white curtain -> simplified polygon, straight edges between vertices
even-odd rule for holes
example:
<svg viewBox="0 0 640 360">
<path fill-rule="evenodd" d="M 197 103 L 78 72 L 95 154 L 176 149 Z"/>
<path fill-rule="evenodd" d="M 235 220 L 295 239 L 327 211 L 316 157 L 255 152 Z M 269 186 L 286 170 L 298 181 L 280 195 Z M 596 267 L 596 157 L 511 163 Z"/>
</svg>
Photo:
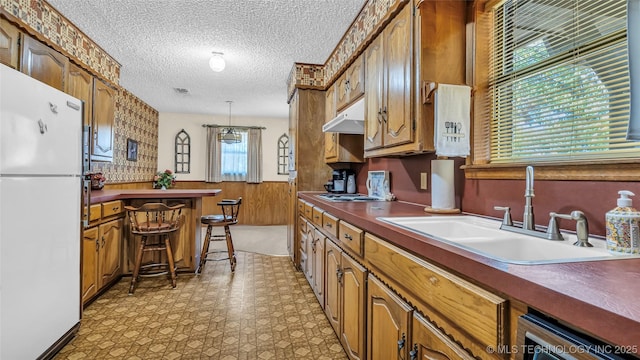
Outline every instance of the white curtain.
<svg viewBox="0 0 640 360">
<path fill-rule="evenodd" d="M 248 136 L 247 163 L 247 174 L 246 179 L 247 183 L 262 183 L 262 136 L 262 130 L 258 128 L 249 129 Z"/>
<path fill-rule="evenodd" d="M 220 133 L 221 129 L 217 127 L 208 127 L 207 130 L 206 162 L 205 182 L 222 182 L 221 171 L 221 159 L 220 155 L 221 153 L 220 142 L 217 140 Z"/>
<path fill-rule="evenodd" d="M 245 181 L 247 173 L 247 151 L 248 137 L 246 131 L 238 130 L 234 131 L 239 135 L 241 140 L 237 143 L 230 143 L 218 142 L 220 145 L 221 151 L 219 155 L 220 159 L 220 169 L 222 181 Z"/>
</svg>

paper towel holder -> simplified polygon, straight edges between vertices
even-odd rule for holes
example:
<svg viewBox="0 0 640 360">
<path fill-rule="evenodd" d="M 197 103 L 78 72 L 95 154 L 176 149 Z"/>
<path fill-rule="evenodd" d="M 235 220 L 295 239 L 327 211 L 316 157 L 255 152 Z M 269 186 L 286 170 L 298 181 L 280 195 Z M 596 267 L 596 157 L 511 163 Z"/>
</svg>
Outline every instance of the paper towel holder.
<svg viewBox="0 0 640 360">
<path fill-rule="evenodd" d="M 431 206 L 426 206 L 424 209 L 425 212 L 437 214 L 458 214 L 462 211 L 458 208 L 435 208 Z M 444 156 L 439 156 L 434 160 L 450 160 L 448 157 Z"/>
</svg>

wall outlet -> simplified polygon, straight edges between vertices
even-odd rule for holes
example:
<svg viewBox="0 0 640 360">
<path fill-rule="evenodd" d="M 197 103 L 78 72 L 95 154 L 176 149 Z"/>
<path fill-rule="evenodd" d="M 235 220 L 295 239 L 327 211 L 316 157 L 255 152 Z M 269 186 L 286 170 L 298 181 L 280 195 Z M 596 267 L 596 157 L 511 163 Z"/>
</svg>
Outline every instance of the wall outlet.
<svg viewBox="0 0 640 360">
<path fill-rule="evenodd" d="M 427 174 L 426 172 L 422 172 L 421 174 L 420 172 L 420 189 L 425 190 L 427 190 Z"/>
</svg>

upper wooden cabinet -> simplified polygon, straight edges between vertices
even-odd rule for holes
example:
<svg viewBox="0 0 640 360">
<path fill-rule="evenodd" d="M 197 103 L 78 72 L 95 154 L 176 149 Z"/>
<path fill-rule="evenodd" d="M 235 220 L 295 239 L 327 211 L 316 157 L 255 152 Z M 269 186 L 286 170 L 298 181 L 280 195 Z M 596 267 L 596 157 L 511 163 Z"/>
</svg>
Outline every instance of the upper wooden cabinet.
<svg viewBox="0 0 640 360">
<path fill-rule="evenodd" d="M 411 77 L 413 65 L 412 53 L 412 8 L 409 4 L 389 23 L 385 29 L 370 45 L 365 53 L 365 61 L 367 65 L 366 75 L 365 108 L 365 139 L 364 150 L 368 152 L 364 156 L 373 155 L 369 151 L 383 147 L 387 148 L 412 142 L 414 138 L 412 103 L 413 98 Z M 386 152 L 377 155 L 387 154 Z"/>
<path fill-rule="evenodd" d="M 325 159 L 326 163 L 350 162 L 364 162 L 363 139 L 362 135 L 333 133 L 333 132 L 324 133 L 325 141 Z M 325 95 L 325 123 L 330 121 L 337 115 L 336 100 L 337 96 L 336 91 L 338 84 L 337 82 L 326 90 Z"/>
<path fill-rule="evenodd" d="M 20 70 L 24 73 L 61 91 L 67 91 L 67 83 L 69 67 L 69 61 L 67 57 L 35 39 L 23 33 L 21 64 Z"/>
<path fill-rule="evenodd" d="M 3 18 L 0 18 L 0 62 L 13 68 L 18 70 L 19 60 L 19 44 L 20 32 L 18 28 Z"/>
<path fill-rule="evenodd" d="M 93 91 L 93 116 L 92 129 L 93 133 L 92 150 L 92 160 L 97 161 L 111 161 L 113 157 L 113 148 L 115 105 L 116 90 L 99 79 L 95 79 Z"/>
<path fill-rule="evenodd" d="M 420 90 L 424 82 L 433 82 L 453 84 L 465 84 L 465 53 L 466 49 L 465 24 L 465 2 L 457 1 L 420 1 L 414 11 L 414 5 L 410 2 L 395 16 L 365 51 L 365 134 L 364 145 L 365 157 L 393 156 L 404 155 L 434 151 L 433 134 L 434 109 L 432 104 L 423 104 Z"/>
<path fill-rule="evenodd" d="M 335 83 L 336 89 L 336 110 L 340 111 L 355 100 L 359 99 L 364 94 L 365 90 L 364 86 L 365 82 L 364 72 L 365 68 L 364 63 L 364 58 L 360 55 L 354 62 L 338 79 Z"/>
<path fill-rule="evenodd" d="M 92 123 L 93 94 L 94 80 L 93 76 L 83 69 L 72 63 L 69 64 L 68 85 L 68 94 L 83 101 L 84 111 L 83 113 L 84 117 L 84 124 L 88 126 Z"/>
</svg>

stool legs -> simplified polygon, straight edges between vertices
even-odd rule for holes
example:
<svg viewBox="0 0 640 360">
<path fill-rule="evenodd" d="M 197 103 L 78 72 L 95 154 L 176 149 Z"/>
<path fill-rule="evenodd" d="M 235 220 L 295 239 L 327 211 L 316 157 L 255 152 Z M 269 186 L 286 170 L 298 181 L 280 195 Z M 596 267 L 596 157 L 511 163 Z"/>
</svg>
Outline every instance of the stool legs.
<svg viewBox="0 0 640 360">
<path fill-rule="evenodd" d="M 132 295 L 135 290 L 135 285 L 137 281 L 139 276 L 139 272 L 143 256 L 144 250 L 145 245 L 147 240 L 147 236 L 142 236 L 136 257 L 136 261 L 135 263 L 129 290 L 129 294 Z"/>
<path fill-rule="evenodd" d="M 230 262 L 231 270 L 233 272 L 234 272 L 236 264 L 236 257 L 231 234 L 230 229 L 228 225 L 226 225 L 225 227 L 224 225 L 225 232 L 225 236 L 227 245 L 227 249 Z"/>
<path fill-rule="evenodd" d="M 225 237 L 230 264 L 232 273 L 233 271 L 234 273 L 237 261 L 235 254 L 235 250 L 233 245 L 232 238 L 229 226 L 225 224 L 224 228 L 225 234 L 223 235 L 212 235 L 212 230 L 214 226 L 208 225 L 204 241 L 201 252 L 199 264 L 195 274 L 201 274 L 205 264 L 207 260 L 207 256 L 209 253 L 209 247 L 212 237 L 218 238 Z"/>
<path fill-rule="evenodd" d="M 130 295 L 134 294 L 136 284 L 140 276 L 140 270 L 142 266 L 142 260 L 145 251 L 150 251 L 150 249 L 145 249 L 147 245 L 148 236 L 142 236 L 136 257 L 136 261 L 134 267 L 132 277 L 130 284 L 129 293 Z M 175 288 L 177 283 L 176 278 L 175 264 L 169 235 L 165 234 L 161 235 L 161 239 L 156 239 L 160 241 L 164 240 L 164 246 L 167 258 L 167 272 L 170 276 L 172 288 Z M 152 246 L 159 250 L 157 247 L 159 243 L 154 243 Z"/>
</svg>

